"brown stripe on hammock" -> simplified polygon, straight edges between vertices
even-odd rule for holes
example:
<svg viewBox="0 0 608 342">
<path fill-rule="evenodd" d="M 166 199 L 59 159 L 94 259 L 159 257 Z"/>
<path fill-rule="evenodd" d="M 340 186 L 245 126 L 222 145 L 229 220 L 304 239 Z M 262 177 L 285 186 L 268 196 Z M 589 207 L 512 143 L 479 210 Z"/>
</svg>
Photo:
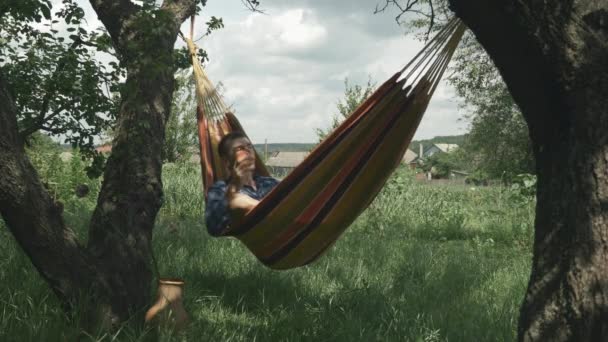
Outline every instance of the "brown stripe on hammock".
<svg viewBox="0 0 608 342">
<path fill-rule="evenodd" d="M 394 85 L 388 83 L 392 78 L 384 84 L 385 88 L 379 88 L 378 93 L 379 95 L 370 97 L 369 101 L 364 102 L 359 108 L 361 108 L 360 115 L 353 114 L 352 119 L 354 122 L 349 125 L 345 125 L 338 129 L 310 154 L 306 160 L 293 171 L 274 189 L 262 201 L 249 215 L 240 227 L 238 227 L 234 230 L 234 234 L 243 234 L 247 232 L 274 209 L 274 206 L 290 193 L 295 187 L 294 183 L 296 184 L 322 161 L 333 149 L 333 147 L 343 140 L 363 117 L 370 110 L 376 105 L 377 101 L 383 97 L 385 93 L 391 91 Z M 267 210 L 262 210 L 265 206 Z M 380 94 L 381 89 L 384 93 Z"/>
<path fill-rule="evenodd" d="M 351 185 L 353 181 L 366 164 L 368 159 L 375 153 L 383 138 L 387 135 L 394 123 L 398 120 L 400 116 L 411 103 L 413 96 L 407 96 L 404 103 L 390 115 L 383 128 L 376 136 L 370 144 L 369 142 L 365 152 L 357 164 L 344 180 L 339 188 L 331 197 L 324 207 L 305 229 L 296 236 L 284 247 L 280 249 L 267 258 L 261 259 L 263 263 L 270 265 L 274 264 L 289 254 L 292 250 L 315 230 L 318 226 L 332 211 L 336 204 L 342 197 L 342 196 Z"/>
<path fill-rule="evenodd" d="M 311 203 L 294 221 L 289 227 L 282 231 L 278 237 L 267 244 L 260 249 L 272 252 L 281 248 L 296 236 L 302 229 L 306 229 L 307 225 L 296 224 L 299 222 L 311 222 L 327 204 L 330 200 L 333 193 L 340 188 L 350 172 L 362 161 L 368 149 L 374 144 L 376 137 L 381 135 L 386 126 L 392 119 L 392 115 L 386 115 L 384 124 L 381 123 L 377 129 L 369 135 L 370 139 L 355 152 L 348 160 L 339 172 L 321 192 L 315 196 Z M 390 107 L 386 108 L 385 111 L 394 115 L 401 109 L 407 100 L 406 96 L 410 89 L 409 87 L 400 91 L 393 103 L 389 103 Z M 398 83 L 402 85 L 404 81 Z"/>
<path fill-rule="evenodd" d="M 206 198 L 207 190 L 211 185 L 213 181 L 213 170 L 214 168 L 212 154 L 212 147 L 209 135 L 207 120 L 204 114 L 204 109 L 197 105 L 197 120 L 198 124 L 199 146 L 201 157 L 200 163 L 202 168 L 204 171 L 202 175 L 204 188 L 204 193 Z"/>
<path fill-rule="evenodd" d="M 309 259 L 303 262 L 301 266 L 307 265 L 313 262 L 317 259 L 328 249 L 338 240 L 336 239 L 328 239 L 327 243 L 319 249 L 320 250 L 316 253 Z M 385 184 L 379 184 L 369 193 L 374 193 L 374 192 L 378 193 Z M 422 117 L 422 115 L 419 115 L 415 124 L 415 127 L 418 127 Z M 413 137 L 414 133 L 410 133 L 407 137 L 406 141 L 410 141 Z M 405 144 L 403 150 L 408 149 Z M 373 197 L 368 201 L 370 202 L 376 197 Z M 428 103 L 423 105 L 423 107 L 427 107 Z"/>
</svg>

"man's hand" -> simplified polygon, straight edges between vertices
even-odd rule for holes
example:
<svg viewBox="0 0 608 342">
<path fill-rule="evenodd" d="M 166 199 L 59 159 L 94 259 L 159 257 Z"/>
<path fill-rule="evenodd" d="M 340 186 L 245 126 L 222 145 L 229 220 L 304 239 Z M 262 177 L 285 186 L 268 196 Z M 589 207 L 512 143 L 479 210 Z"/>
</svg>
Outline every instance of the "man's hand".
<svg viewBox="0 0 608 342">
<path fill-rule="evenodd" d="M 255 160 L 252 158 L 246 158 L 239 160 L 235 161 L 231 170 L 232 175 L 231 176 L 231 180 L 238 182 L 236 185 L 241 187 L 240 181 L 245 178 L 245 176 L 254 172 L 255 170 Z"/>
<path fill-rule="evenodd" d="M 235 210 L 242 210 L 248 212 L 254 208 L 259 202 L 259 201 L 252 198 L 242 193 L 237 192 L 232 194 L 228 196 L 229 205 L 230 209 Z"/>
<path fill-rule="evenodd" d="M 250 212 L 259 202 L 259 201 L 252 198 L 244 194 L 238 192 L 234 186 L 230 186 L 228 189 L 227 195 L 230 211 L 232 221 L 238 224 L 246 214 Z"/>
</svg>

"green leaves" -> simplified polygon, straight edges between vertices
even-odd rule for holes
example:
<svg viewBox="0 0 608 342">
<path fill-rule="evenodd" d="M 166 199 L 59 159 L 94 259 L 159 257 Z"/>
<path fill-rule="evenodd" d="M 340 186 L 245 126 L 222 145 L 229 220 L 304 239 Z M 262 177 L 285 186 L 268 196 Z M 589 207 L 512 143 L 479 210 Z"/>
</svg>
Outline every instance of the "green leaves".
<svg viewBox="0 0 608 342">
<path fill-rule="evenodd" d="M 331 126 L 326 129 L 317 128 L 316 132 L 320 142 L 321 141 L 340 125 L 341 122 L 345 119 L 364 101 L 375 91 L 376 84 L 372 81 L 370 76 L 365 87 L 356 84 L 354 85 L 349 84 L 348 78 L 344 80 L 345 91 L 344 98 L 338 101 L 337 105 L 338 113 L 333 116 Z"/>
<path fill-rule="evenodd" d="M 490 178 L 500 178 L 507 182 L 517 174 L 534 172 L 534 161 L 526 123 L 519 109 L 512 98 L 498 71 L 490 58 L 476 40 L 470 32 L 464 35 L 459 48 L 453 58 L 452 76 L 448 80 L 455 87 L 456 92 L 463 102 L 462 106 L 467 112 L 466 117 L 470 122 L 470 130 L 464 148 L 467 152 L 474 168 L 484 172 Z"/>
<path fill-rule="evenodd" d="M 0 4 L 0 18 L 5 19 L 5 15 L 19 21 L 31 21 L 40 22 L 43 17 L 50 20 L 51 14 L 51 9 L 52 5 L 50 0 L 4 0 L 2 4 Z"/>
<path fill-rule="evenodd" d="M 117 89 L 124 72 L 116 63 L 101 63 L 96 56 L 97 51 L 113 53 L 108 35 L 103 30 L 89 31 L 83 27 L 84 11 L 72 0 L 63 0 L 62 8 L 54 12 L 49 1 L 26 1 L 1 18 L 0 35 L 0 55 L 4 57 L 5 64 L 0 67 L 9 84 L 19 112 L 17 117 L 21 136 L 26 140 L 35 132 L 42 131 L 52 135 L 80 149 L 83 155 L 93 159 L 93 168 L 103 164 L 103 159 L 96 155 L 93 148 L 95 139 L 103 131 L 108 129 L 113 122 L 117 111 L 117 95 L 113 89 Z M 59 24 L 62 18 L 67 26 L 66 31 L 60 34 L 53 26 Z M 45 18 L 41 25 L 33 25 L 39 18 Z M 27 7 L 35 3 L 37 7 Z"/>
<path fill-rule="evenodd" d="M 51 16 L 50 7 L 42 5 L 40 8 L 41 13 L 43 14 L 45 19 L 50 20 L 51 18 Z"/>
<path fill-rule="evenodd" d="M 211 35 L 212 31 L 220 29 L 224 27 L 223 21 L 222 18 L 218 18 L 214 16 L 213 15 L 207 23 L 206 22 L 207 28 L 207 30 L 205 36 Z"/>
<path fill-rule="evenodd" d="M 469 157 L 463 149 L 457 148 L 456 150 L 447 152 L 439 152 L 434 154 L 425 160 L 423 166 L 423 171 L 430 171 L 434 177 L 441 178 L 449 178 L 451 171 L 466 170 L 468 165 L 470 162 Z"/>
<path fill-rule="evenodd" d="M 7 0 L 9 4 L 0 6 L 0 68 L 8 82 L 19 110 L 18 119 L 20 133 L 25 141 L 35 132 L 45 132 L 78 149 L 91 163 L 87 170 L 90 177 L 99 175 L 105 159 L 94 151 L 94 144 L 104 132 L 111 131 L 117 114 L 121 95 L 137 96 L 124 83 L 127 65 L 131 72 L 146 74 L 152 80 L 157 73 L 165 73 L 167 65 L 185 68 L 190 67 L 190 57 L 186 50 L 177 51 L 173 54 L 159 53 L 159 49 L 166 49 L 170 44 L 165 37 L 167 32 L 174 30 L 174 19 L 170 12 L 157 6 L 153 0 L 143 1 L 134 19 L 126 23 L 136 34 L 123 42 L 119 49 L 121 61 L 111 58 L 117 55 L 112 39 L 104 29 L 89 30 L 84 21 L 85 13 L 76 0 L 65 0 L 53 2 L 49 0 Z M 207 34 L 224 26 L 222 18 L 212 17 L 207 23 Z M 202 48 L 197 54 L 204 63 L 208 57 Z M 207 1 L 199 1 L 196 6 L 204 6 Z M 60 33 L 56 27 L 65 25 Z"/>
<path fill-rule="evenodd" d="M 186 71 L 180 71 L 176 76 L 176 89 L 174 93 L 171 114 L 166 125 L 165 134 L 165 144 L 162 151 L 162 157 L 164 162 L 170 162 L 183 161 L 191 155 L 197 146 L 196 115 L 196 106 L 197 104 L 194 89 L 195 87 L 192 75 Z"/>
</svg>

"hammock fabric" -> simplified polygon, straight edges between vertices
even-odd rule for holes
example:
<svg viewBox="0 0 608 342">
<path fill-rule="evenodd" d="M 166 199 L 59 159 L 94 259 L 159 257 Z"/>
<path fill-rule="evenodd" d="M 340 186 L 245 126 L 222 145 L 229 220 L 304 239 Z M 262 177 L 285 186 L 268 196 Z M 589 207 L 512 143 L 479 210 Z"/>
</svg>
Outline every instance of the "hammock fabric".
<svg viewBox="0 0 608 342">
<path fill-rule="evenodd" d="M 410 63 L 384 83 L 331 134 L 309 154 L 307 158 L 271 191 L 240 223 L 229 227 L 218 236 L 236 236 L 265 265 L 274 269 L 288 269 L 311 263 L 330 247 L 376 196 L 400 162 L 417 128 L 432 95 L 464 31 L 464 27 L 458 19 L 454 19 L 436 35 Z M 217 147 L 221 137 L 232 131 L 244 131 L 233 113 L 229 111 L 218 92 L 206 75 L 196 55 L 196 48 L 191 39 L 185 39 L 190 49 L 196 84 L 198 104 L 197 113 L 203 182 L 205 191 L 216 181 L 227 178 L 220 159 Z M 256 170 L 259 175 L 269 175 L 268 171 L 257 154 Z"/>
</svg>

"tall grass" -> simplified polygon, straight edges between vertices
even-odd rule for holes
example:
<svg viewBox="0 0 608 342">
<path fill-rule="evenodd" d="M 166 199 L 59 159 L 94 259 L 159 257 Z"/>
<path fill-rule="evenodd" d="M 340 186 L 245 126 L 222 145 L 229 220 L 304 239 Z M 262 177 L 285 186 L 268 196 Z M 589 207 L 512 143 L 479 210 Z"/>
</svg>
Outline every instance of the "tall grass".
<svg viewBox="0 0 608 342">
<path fill-rule="evenodd" d="M 435 186 L 416 183 L 404 169 L 396 173 L 381 193 L 329 252 L 313 265 L 289 271 L 272 271 L 259 264 L 243 245 L 231 238 L 214 239 L 207 236 L 203 220 L 203 202 L 199 169 L 195 166 L 167 165 L 164 170 L 165 199 L 157 223 L 153 244 L 161 275 L 184 278 L 186 282 L 185 306 L 193 318 L 188 330 L 176 335 L 154 329 L 146 334 L 127 327 L 115 337 L 110 335 L 88 336 L 81 333 L 76 320 L 71 320 L 62 313 L 55 298 L 4 227 L 0 231 L 4 247 L 0 250 L 0 281 L 5 285 L 0 291 L 0 341 L 144 340 L 148 338 L 165 341 L 514 341 L 519 307 L 524 293 L 530 265 L 530 247 L 534 212 L 532 199 L 504 188 L 474 188 L 462 186 Z M 75 198 L 70 192 L 76 168 L 71 171 L 64 169 L 56 182 L 58 199 L 65 201 L 68 224 L 85 233 L 98 185 L 91 184 L 94 192 L 85 199 Z M 55 167 L 69 168 L 69 163 Z"/>
</svg>

